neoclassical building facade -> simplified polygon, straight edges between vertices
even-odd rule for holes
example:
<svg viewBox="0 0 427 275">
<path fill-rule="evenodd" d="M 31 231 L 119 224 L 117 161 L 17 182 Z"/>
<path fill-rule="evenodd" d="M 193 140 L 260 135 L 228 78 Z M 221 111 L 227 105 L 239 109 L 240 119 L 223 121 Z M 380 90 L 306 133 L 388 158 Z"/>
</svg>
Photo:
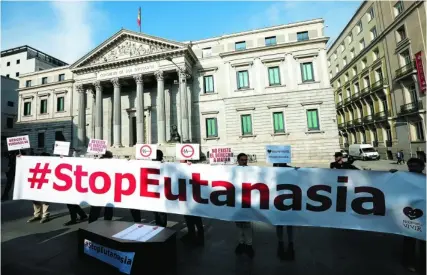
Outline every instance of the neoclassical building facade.
<svg viewBox="0 0 427 275">
<path fill-rule="evenodd" d="M 105 139 L 114 155 L 133 157 L 135 144 L 158 144 L 164 151 L 167 157 L 173 158 L 174 148 L 170 141 L 175 138 L 170 129 L 176 128 L 182 142 L 200 143 L 204 155 L 213 147 L 231 147 L 234 153 L 245 152 L 261 162 L 265 159 L 265 144 L 288 144 L 292 146 L 292 156 L 295 163 L 329 161 L 333 152 L 339 148 L 333 91 L 330 87 L 326 61 L 326 44 L 329 38 L 324 36 L 324 23 L 322 19 L 313 20 L 232 34 L 191 42 L 177 42 L 123 29 L 71 65 L 20 76 L 18 124 L 20 133 L 30 135 L 32 147 L 37 151 L 51 151 L 56 136 L 63 134 L 80 152 L 84 152 L 89 138 Z"/>
</svg>

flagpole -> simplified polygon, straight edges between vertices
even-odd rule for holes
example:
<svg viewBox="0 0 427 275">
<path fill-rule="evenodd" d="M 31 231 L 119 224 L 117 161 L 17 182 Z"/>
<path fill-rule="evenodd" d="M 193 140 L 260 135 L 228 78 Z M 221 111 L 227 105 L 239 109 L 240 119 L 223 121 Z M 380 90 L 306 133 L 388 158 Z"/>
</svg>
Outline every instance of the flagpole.
<svg viewBox="0 0 427 275">
<path fill-rule="evenodd" d="M 141 27 L 142 23 L 141 25 L 142 18 L 141 11 L 141 7 L 139 7 L 139 21 L 140 19 L 139 30 L 141 34 L 142 30 L 141 32 Z"/>
</svg>

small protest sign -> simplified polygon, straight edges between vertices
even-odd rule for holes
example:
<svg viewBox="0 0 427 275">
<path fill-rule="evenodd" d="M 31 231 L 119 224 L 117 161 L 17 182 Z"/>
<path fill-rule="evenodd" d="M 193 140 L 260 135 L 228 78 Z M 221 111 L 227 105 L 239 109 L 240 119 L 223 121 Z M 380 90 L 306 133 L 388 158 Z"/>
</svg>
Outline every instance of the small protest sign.
<svg viewBox="0 0 427 275">
<path fill-rule="evenodd" d="M 106 153 L 107 149 L 107 141 L 105 140 L 94 139 L 90 139 L 87 150 L 87 153 L 96 154 L 101 155 Z"/>
<path fill-rule="evenodd" d="M 210 164 L 220 164 L 224 165 L 225 164 L 234 164 L 234 155 L 231 148 L 229 147 L 217 147 L 213 148 L 210 148 L 209 155 L 209 160 Z"/>
<path fill-rule="evenodd" d="M 176 159 L 179 160 L 199 160 L 200 158 L 200 145 L 198 144 L 176 144 Z"/>
<path fill-rule="evenodd" d="M 8 151 L 12 151 L 17 150 L 30 148 L 30 143 L 28 134 L 24 136 L 19 136 L 7 138 L 7 141 Z"/>
<path fill-rule="evenodd" d="M 266 162 L 269 163 L 291 163 L 291 146 L 289 145 L 266 145 Z"/>
<path fill-rule="evenodd" d="M 135 147 L 135 158 L 138 159 L 143 160 L 147 160 L 156 159 L 157 157 L 157 145 L 147 144 L 137 144 Z"/>
<path fill-rule="evenodd" d="M 70 142 L 59 141 L 55 141 L 54 147 L 54 151 L 53 154 L 56 155 L 68 156 L 69 155 L 70 143 Z"/>
</svg>

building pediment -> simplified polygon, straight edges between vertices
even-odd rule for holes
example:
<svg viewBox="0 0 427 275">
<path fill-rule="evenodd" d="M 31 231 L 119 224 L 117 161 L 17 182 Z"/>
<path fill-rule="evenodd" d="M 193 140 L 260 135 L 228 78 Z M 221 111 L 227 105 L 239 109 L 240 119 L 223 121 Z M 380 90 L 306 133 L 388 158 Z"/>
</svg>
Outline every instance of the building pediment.
<svg viewBox="0 0 427 275">
<path fill-rule="evenodd" d="M 191 50 L 187 44 L 172 41 L 144 34 L 126 30 L 121 30 L 72 65 L 70 70 L 79 71 L 88 68 L 100 68 L 110 66 L 122 61 L 126 62 L 133 59 L 150 58 L 170 52 L 178 52 L 190 49 Z"/>
</svg>

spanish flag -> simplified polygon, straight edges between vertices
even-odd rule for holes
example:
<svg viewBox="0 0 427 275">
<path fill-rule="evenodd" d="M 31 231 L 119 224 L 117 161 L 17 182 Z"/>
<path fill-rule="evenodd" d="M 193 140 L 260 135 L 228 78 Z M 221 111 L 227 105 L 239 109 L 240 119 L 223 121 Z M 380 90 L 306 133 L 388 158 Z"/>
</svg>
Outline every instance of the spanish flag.
<svg viewBox="0 0 427 275">
<path fill-rule="evenodd" d="M 141 31 L 141 8 L 139 8 L 137 20 L 138 25 L 140 28 Z"/>
</svg>

